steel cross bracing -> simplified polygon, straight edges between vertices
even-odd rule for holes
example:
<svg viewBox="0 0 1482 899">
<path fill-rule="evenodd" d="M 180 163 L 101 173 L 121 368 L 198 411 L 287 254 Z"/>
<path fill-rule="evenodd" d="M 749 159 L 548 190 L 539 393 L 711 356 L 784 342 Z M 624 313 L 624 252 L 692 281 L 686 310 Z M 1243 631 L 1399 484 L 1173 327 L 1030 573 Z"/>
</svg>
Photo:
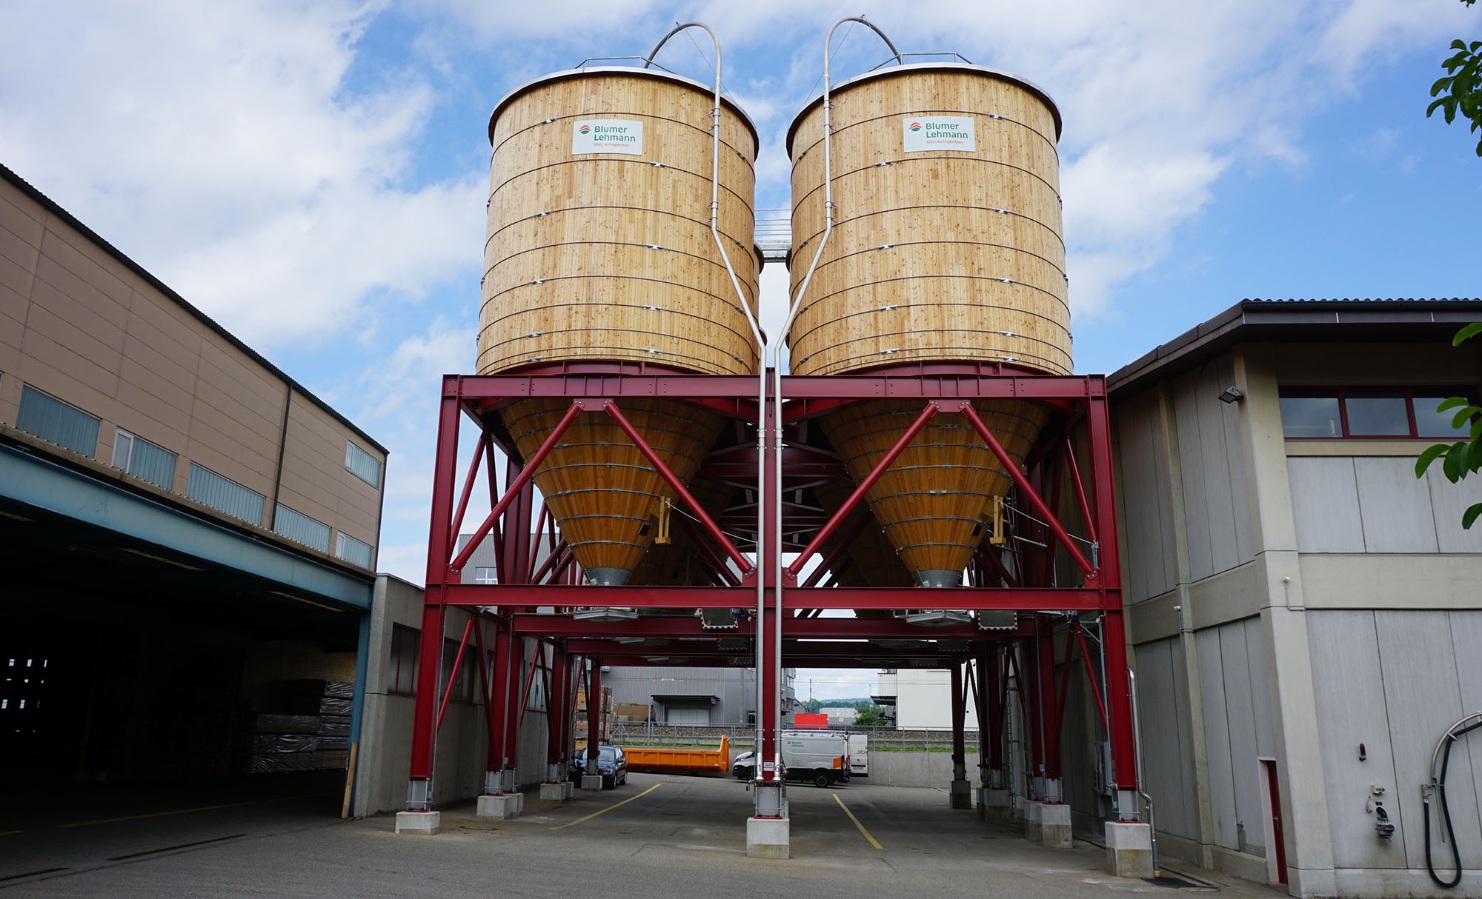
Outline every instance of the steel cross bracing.
<svg viewBox="0 0 1482 899">
<path fill-rule="evenodd" d="M 472 636 L 482 659 L 485 636 L 495 645 L 483 692 L 488 717 L 490 787 L 512 786 L 523 693 L 533 676 L 546 677 L 552 719 L 546 777 L 564 778 L 578 683 L 592 684 L 601 665 L 755 666 L 759 656 L 791 667 L 948 668 L 958 673 L 953 723 L 970 699 L 984 720 L 983 741 L 1002 740 L 1011 679 L 1020 683 L 1034 772 L 1058 779 L 1060 722 L 1070 681 L 1085 672 L 1112 755 L 1118 790 L 1136 789 L 1133 738 L 1116 540 L 1106 388 L 1102 376 L 1045 376 L 982 363 L 910 365 L 859 375 L 781 378 L 781 448 L 756 432 L 760 414 L 756 376 L 701 376 L 630 363 L 579 363 L 520 374 L 444 377 L 421 638 L 422 659 L 440 659 L 449 610 L 470 611 L 457 659 Z M 961 414 L 1002 462 L 1010 461 L 971 403 L 975 400 L 1026 399 L 1051 410 L 1050 423 L 1022 466 L 1004 465 L 1015 483 L 1010 547 L 981 546 L 963 588 L 866 587 L 849 584 L 849 545 L 873 519 L 864 500 L 866 483 L 854 486 L 814 420 L 847 404 L 876 399 L 920 402 L 917 430 L 938 413 Z M 581 583 L 580 568 L 534 490 L 531 476 L 568 427 L 582 415 L 607 415 L 621 428 L 672 490 L 675 517 L 695 564 L 685 585 L 599 586 Z M 624 403 L 661 397 L 721 414 L 730 423 L 696 475 L 731 497 L 722 507 L 695 499 L 627 419 Z M 408 808 L 428 808 L 439 712 L 456 674 L 426 663 L 419 668 Z M 529 459 L 523 458 L 498 420 L 501 408 L 531 397 L 569 401 L 566 415 Z M 972 623 L 922 628 L 892 614 L 925 606 L 999 615 Z M 463 583 L 462 570 L 486 535 L 495 545 L 498 584 Z M 489 485 L 488 507 L 462 547 L 475 480 L 482 471 Z M 984 785 L 1002 780 L 1004 746 L 986 745 Z M 634 610 L 626 621 L 583 620 L 572 611 L 596 607 Z M 831 482 L 854 488 L 845 502 L 827 507 L 812 491 Z M 476 450 L 464 466 L 458 460 L 460 428 L 467 421 L 477 432 Z M 763 690 L 759 721 L 772 721 L 782 694 L 780 683 Z M 758 489 L 760 468 L 778 458 L 781 491 Z M 1099 627 L 1099 669 L 1082 634 L 1083 620 Z M 793 560 L 784 566 L 768 559 L 776 528 Z M 699 618 L 700 610 L 733 610 L 722 627 Z M 755 620 L 759 580 L 767 621 Z M 495 476 L 500 453 L 506 460 L 502 491 Z M 885 470 L 893 454 L 877 463 L 867 482 Z M 589 728 L 602 726 L 588 701 Z M 1055 639 L 1064 643 L 1057 669 Z"/>
</svg>

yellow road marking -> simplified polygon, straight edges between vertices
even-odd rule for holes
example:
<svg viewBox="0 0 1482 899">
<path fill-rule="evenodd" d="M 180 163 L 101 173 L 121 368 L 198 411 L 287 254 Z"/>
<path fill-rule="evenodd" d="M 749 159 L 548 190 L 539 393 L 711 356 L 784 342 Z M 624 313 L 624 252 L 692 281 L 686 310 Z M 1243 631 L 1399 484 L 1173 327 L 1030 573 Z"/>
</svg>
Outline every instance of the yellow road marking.
<svg viewBox="0 0 1482 899">
<path fill-rule="evenodd" d="M 301 799 L 325 795 L 318 793 L 312 793 L 262 800 L 256 800 L 153 813 L 56 825 L 60 828 L 70 828 L 122 822 L 161 817 L 181 815 L 217 810 Z"/>
<path fill-rule="evenodd" d="M 858 819 L 845 805 L 837 793 L 833 793 L 833 797 L 846 814 L 853 822 L 859 831 L 864 837 L 875 849 L 880 850 L 884 848 L 868 831 Z"/>
<path fill-rule="evenodd" d="M 641 793 L 576 820 L 565 824 L 553 826 L 552 830 L 561 829 L 579 824 L 606 813 L 643 797 L 661 787 L 663 783 L 658 783 Z"/>
</svg>

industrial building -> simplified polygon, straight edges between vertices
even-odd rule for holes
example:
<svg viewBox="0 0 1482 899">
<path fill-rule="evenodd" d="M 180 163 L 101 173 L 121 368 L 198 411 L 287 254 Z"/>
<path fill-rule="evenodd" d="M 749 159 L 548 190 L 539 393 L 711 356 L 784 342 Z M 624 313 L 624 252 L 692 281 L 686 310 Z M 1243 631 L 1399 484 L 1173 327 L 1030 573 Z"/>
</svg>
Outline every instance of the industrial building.
<svg viewBox="0 0 1482 899">
<path fill-rule="evenodd" d="M 344 769 L 360 728 L 358 660 L 364 657 L 365 611 L 371 608 L 386 450 L 361 430 L 235 338 L 8 169 L 0 168 L 0 549 L 8 576 L 0 598 L 0 640 L 6 677 L 0 708 L 0 753 L 6 778 L 76 778 L 92 782 L 223 777 L 258 767 L 276 770 Z"/>
<path fill-rule="evenodd" d="M 1451 726 L 1482 705 L 1469 639 L 1482 624 L 1482 535 L 1458 525 L 1479 487 L 1412 472 L 1419 448 L 1450 433 L 1427 411 L 1441 395 L 1479 393 L 1479 348 L 1448 346 L 1459 324 L 1482 318 L 1482 301 L 1246 301 L 1110 376 L 1074 374 L 1058 186 L 1059 110 L 1032 82 L 959 60 L 917 62 L 881 36 L 896 64 L 835 83 L 797 114 L 787 137 L 794 182 L 789 323 L 768 340 L 758 325 L 753 163 L 761 141 L 743 111 L 711 86 L 650 66 L 672 31 L 638 66 L 590 65 L 537 78 L 492 110 L 490 203 L 476 374 L 447 374 L 441 387 L 426 588 L 374 573 L 386 450 L 7 170 L 0 192 L 0 540 L 18 586 L 0 601 L 9 678 L 0 711 L 6 769 L 129 778 L 352 768 L 346 806 L 357 815 L 396 810 L 398 832 L 436 833 L 439 806 L 476 797 L 480 815 L 517 816 L 530 790 L 565 800 L 578 713 L 600 739 L 606 695 L 627 678 L 673 723 L 750 723 L 759 749 L 747 854 L 787 858 L 790 826 L 778 750 L 792 666 L 889 669 L 899 708 L 908 684 L 940 676 L 954 742 L 947 805 L 1017 822 L 1045 847 L 1069 846 L 1073 830 L 1106 840 L 1111 872 L 1148 877 L 1156 852 L 1310 895 L 1441 895 L 1425 868 L 1476 870 L 1482 847 L 1475 765 L 1482 743 L 1459 742 L 1444 791 L 1432 762 Z M 975 770 L 968 770 L 967 730 L 977 730 Z M 657 691 L 653 678 L 705 682 Z"/>
<path fill-rule="evenodd" d="M 1476 738 L 1455 744 L 1445 791 L 1455 834 L 1444 834 L 1438 795 L 1423 803 L 1435 753 L 1452 724 L 1482 708 L 1482 679 L 1474 649 L 1482 627 L 1482 528 L 1462 529 L 1462 511 L 1482 498 L 1476 479 L 1450 484 L 1436 467 L 1417 480 L 1414 461 L 1426 445 L 1454 440 L 1451 416 L 1434 410 L 1446 395 L 1478 396 L 1482 383 L 1482 346 L 1450 344 L 1459 327 L 1482 318 L 1482 300 L 1282 301 L 1246 300 L 1111 375 L 1129 628 L 1141 693 L 1147 791 L 1156 798 L 1160 845 L 1168 852 L 1254 880 L 1288 885 L 1293 895 L 1392 896 L 1440 893 L 1427 872 L 1427 858 L 1449 880 L 1459 851 L 1473 896 L 1482 848 Z"/>
</svg>

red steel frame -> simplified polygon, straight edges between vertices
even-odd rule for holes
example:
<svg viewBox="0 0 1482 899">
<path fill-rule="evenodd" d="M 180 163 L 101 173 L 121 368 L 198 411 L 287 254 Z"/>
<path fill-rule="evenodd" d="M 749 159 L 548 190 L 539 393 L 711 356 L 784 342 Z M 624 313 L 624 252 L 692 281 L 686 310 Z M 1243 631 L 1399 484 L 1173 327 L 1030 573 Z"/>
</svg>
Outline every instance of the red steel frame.
<svg viewBox="0 0 1482 899">
<path fill-rule="evenodd" d="M 1137 788 L 1118 559 L 1106 387 L 1102 376 L 1047 376 L 984 364 L 928 364 L 847 376 L 782 378 L 783 422 L 765 421 L 760 456 L 755 445 L 718 449 L 706 464 L 709 475 L 755 486 L 764 467 L 753 562 L 712 519 L 628 421 L 621 407 L 634 398 L 663 398 L 695 405 L 753 424 L 758 421 L 757 377 L 678 374 L 638 364 L 561 365 L 540 373 L 445 377 L 440 408 L 420 657 L 440 660 L 447 608 L 465 607 L 494 629 L 495 651 L 484 691 L 491 772 L 510 769 L 520 721 L 523 644 L 532 635 L 552 647 L 548 763 L 553 774 L 568 755 L 573 690 L 587 668 L 589 733 L 600 735 L 600 665 L 649 663 L 645 656 L 681 654 L 701 665 L 761 664 L 762 759 L 771 757 L 781 688 L 773 674 L 779 655 L 789 665 L 884 667 L 899 663 L 951 668 L 953 675 L 954 763 L 963 759 L 962 722 L 970 688 L 982 723 L 984 769 L 1002 771 L 1007 682 L 1017 676 L 1027 702 L 1032 760 L 1037 776 L 1059 778 L 1060 724 L 1077 644 L 1109 739 L 1119 790 Z M 1013 478 L 1020 506 L 1032 511 L 1031 537 L 1044 548 L 1022 552 L 1011 570 L 997 552 L 984 548 L 975 557 L 970 588 L 943 590 L 818 586 L 824 566 L 832 570 L 869 514 L 844 525 L 872 483 L 932 417 L 943 412 L 963 415 Z M 621 587 L 581 585 L 569 550 L 543 507 L 534 528 L 533 472 L 581 414 L 606 414 L 628 435 L 693 517 L 700 550 L 722 586 Z M 792 510 L 776 505 L 778 478 L 789 491 L 845 475 L 825 451 L 794 442 L 783 449 L 781 470 L 775 466 L 775 434 L 849 403 L 886 399 L 921 402 L 921 415 L 843 504 L 822 519 L 787 522 Z M 912 609 L 926 604 L 972 611 L 1067 612 L 1100 620 L 1106 683 L 1098 683 L 1078 621 L 1064 628 L 1064 654 L 1057 686 L 1053 619 L 1021 616 L 1017 628 L 987 632 L 969 624 L 923 630 L 892 619 L 817 618 L 824 609 Z M 724 636 L 744 638 L 760 651 L 707 648 L 696 637 L 707 637 L 694 617 L 656 616 L 621 622 L 582 622 L 563 614 L 531 615 L 536 607 L 619 606 L 640 609 L 756 609 L 759 579 L 764 600 L 762 620 L 741 620 Z M 992 399 L 1032 400 L 1053 409 L 1060 424 L 1022 469 L 1014 465 L 972 403 Z M 455 672 L 424 663 L 418 674 L 408 808 L 430 806 L 440 678 L 451 685 Z M 528 459 L 521 460 L 496 420 L 499 407 L 530 397 L 566 400 L 571 404 L 557 427 Z M 462 584 L 461 571 L 486 535 L 493 537 L 499 584 Z M 460 551 L 456 543 L 481 465 L 490 485 L 490 510 Z M 830 647 L 828 639 L 927 638 L 966 643 L 969 649 L 910 651 L 856 643 Z M 780 571 L 770 535 L 779 527 L 812 535 L 797 558 Z M 455 498 L 460 421 L 466 416 L 479 428 L 476 450 Z M 1054 511 L 1068 482 L 1091 554 L 1088 558 Z M 1071 422 L 1085 430 L 1089 483 L 1083 478 L 1068 435 Z M 799 575 L 829 538 L 842 537 L 813 576 L 799 584 Z M 611 638 L 673 639 L 676 649 L 634 648 Z M 1070 564 L 1080 584 L 1055 586 L 1056 556 Z M 483 660 L 483 627 L 470 622 L 456 657 L 461 660 L 471 632 Z M 503 492 L 495 479 L 497 447 L 508 456 Z M 1023 648 L 1023 670 L 1000 646 Z M 977 662 L 965 685 L 961 671 L 968 659 Z M 762 405 L 769 420 L 777 406 L 769 400 Z M 548 554 L 538 566 L 542 537 Z"/>
</svg>

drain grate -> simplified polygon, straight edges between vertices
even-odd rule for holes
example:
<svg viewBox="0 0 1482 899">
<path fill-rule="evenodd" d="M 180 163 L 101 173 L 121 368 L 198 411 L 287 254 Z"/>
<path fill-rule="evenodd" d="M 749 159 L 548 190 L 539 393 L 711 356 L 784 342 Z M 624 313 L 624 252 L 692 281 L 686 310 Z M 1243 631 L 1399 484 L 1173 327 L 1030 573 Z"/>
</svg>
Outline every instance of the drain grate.
<svg viewBox="0 0 1482 899">
<path fill-rule="evenodd" d="M 1189 880 L 1174 875 L 1164 874 L 1162 876 L 1143 879 L 1147 883 L 1172 889 L 1206 892 L 1216 892 L 1216 888 L 1210 885 Z"/>
</svg>

